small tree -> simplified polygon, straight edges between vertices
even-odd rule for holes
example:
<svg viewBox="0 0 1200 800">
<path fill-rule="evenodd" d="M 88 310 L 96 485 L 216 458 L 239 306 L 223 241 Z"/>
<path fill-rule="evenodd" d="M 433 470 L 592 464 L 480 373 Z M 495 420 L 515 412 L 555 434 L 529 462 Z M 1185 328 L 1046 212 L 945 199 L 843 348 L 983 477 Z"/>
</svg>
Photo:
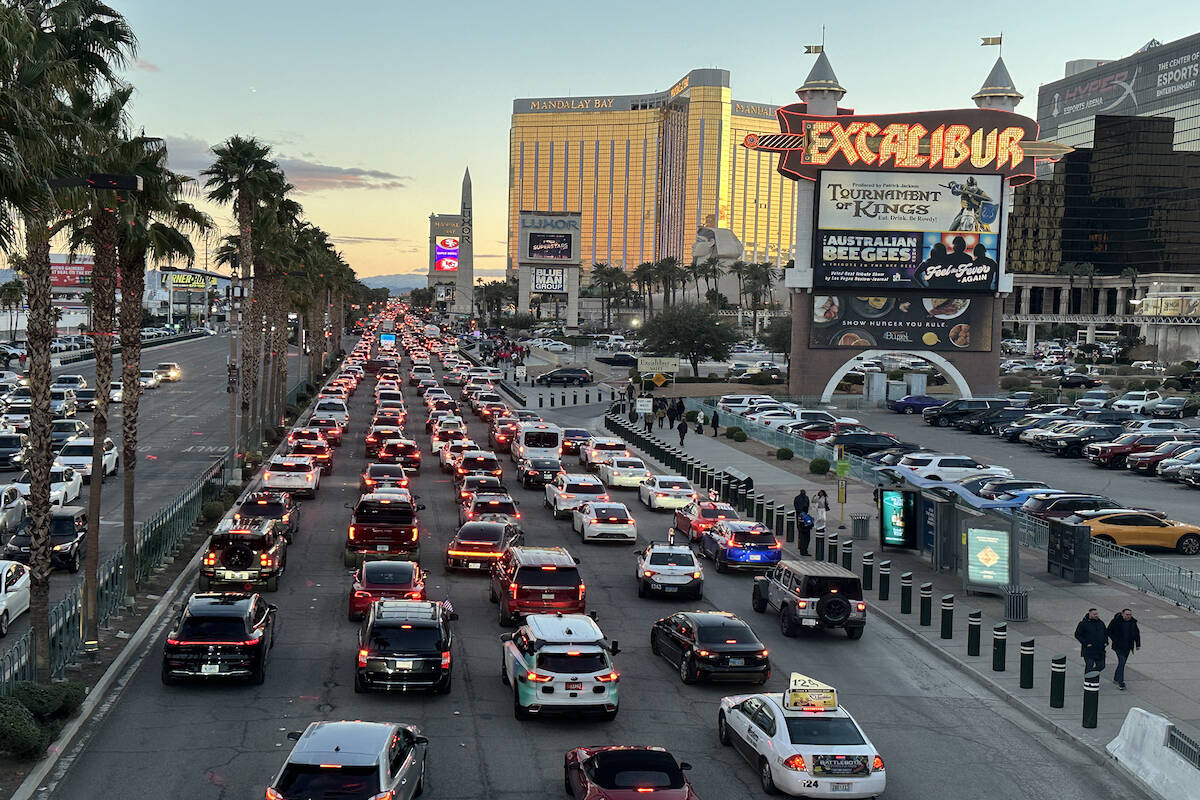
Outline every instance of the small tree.
<svg viewBox="0 0 1200 800">
<path fill-rule="evenodd" d="M 792 321 L 790 317 L 775 317 L 768 322 L 759 338 L 769 352 L 783 353 L 790 361 L 790 356 L 792 329 Z"/>
<path fill-rule="evenodd" d="M 643 330 L 644 349 L 654 353 L 677 354 L 686 359 L 691 364 L 694 375 L 699 375 L 699 363 L 703 360 L 724 360 L 729 356 L 731 347 L 739 338 L 736 332 L 728 325 L 723 323 L 719 317 L 711 308 L 687 304 L 676 304 L 665 310 L 647 323 Z"/>
</svg>

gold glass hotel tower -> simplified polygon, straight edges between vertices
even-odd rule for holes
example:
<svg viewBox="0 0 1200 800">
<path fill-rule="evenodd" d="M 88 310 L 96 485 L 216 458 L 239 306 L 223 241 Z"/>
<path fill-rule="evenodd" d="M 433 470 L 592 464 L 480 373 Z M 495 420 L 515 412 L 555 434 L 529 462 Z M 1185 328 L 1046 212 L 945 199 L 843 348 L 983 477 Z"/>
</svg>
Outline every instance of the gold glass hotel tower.
<svg viewBox="0 0 1200 800">
<path fill-rule="evenodd" d="M 582 213 L 582 257 L 585 273 L 591 264 L 603 262 L 631 270 L 641 263 L 673 256 L 689 264 L 697 229 L 706 226 L 729 228 L 745 244 L 744 260 L 782 265 L 792 258 L 795 182 L 783 179 L 775 170 L 775 155 L 747 150 L 740 145 L 747 133 L 778 133 L 775 106 L 732 99 L 728 70 L 697 68 L 666 90 L 647 94 L 515 99 L 511 124 L 508 213 L 508 268 L 515 273 L 518 211 L 576 211 Z"/>
</svg>

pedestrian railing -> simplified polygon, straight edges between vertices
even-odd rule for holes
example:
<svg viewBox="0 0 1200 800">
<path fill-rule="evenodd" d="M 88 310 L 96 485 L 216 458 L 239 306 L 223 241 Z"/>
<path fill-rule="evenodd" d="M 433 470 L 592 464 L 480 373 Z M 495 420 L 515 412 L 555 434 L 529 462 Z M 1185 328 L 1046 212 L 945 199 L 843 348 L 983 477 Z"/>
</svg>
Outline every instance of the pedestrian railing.
<svg viewBox="0 0 1200 800">
<path fill-rule="evenodd" d="M 1044 550 L 1048 548 L 1049 525 L 1047 521 L 1016 510 L 1013 514 L 1019 543 L 1023 546 Z"/>
<path fill-rule="evenodd" d="M 1195 572 L 1166 561 L 1150 557 L 1142 553 L 1105 541 L 1091 539 L 1091 556 L 1089 564 L 1091 572 L 1121 581 L 1190 609 L 1200 608 L 1200 577 Z"/>
<path fill-rule="evenodd" d="M 1200 770 L 1200 743 L 1191 738 L 1181 731 L 1174 725 L 1169 725 L 1167 735 L 1167 747 L 1176 753 L 1195 768 Z"/>
</svg>

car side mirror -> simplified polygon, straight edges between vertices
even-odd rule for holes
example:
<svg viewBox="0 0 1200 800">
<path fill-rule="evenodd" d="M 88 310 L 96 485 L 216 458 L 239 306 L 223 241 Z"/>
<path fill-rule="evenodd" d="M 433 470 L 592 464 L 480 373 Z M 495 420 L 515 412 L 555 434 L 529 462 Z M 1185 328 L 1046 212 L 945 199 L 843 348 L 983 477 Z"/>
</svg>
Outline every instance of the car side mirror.
<svg viewBox="0 0 1200 800">
<path fill-rule="evenodd" d="M 412 737 L 412 743 L 416 745 L 426 745 L 429 741 L 427 737 L 418 735 Z"/>
<path fill-rule="evenodd" d="M 692 770 L 692 765 L 687 762 L 680 762 L 678 767 L 682 770 Z"/>
<path fill-rule="evenodd" d="M 581 564 L 581 560 L 577 557 L 573 557 L 573 560 L 576 565 L 580 565 Z"/>
<path fill-rule="evenodd" d="M 507 642 L 512 640 L 514 635 L 512 632 L 507 632 L 500 635 L 500 641 Z"/>
<path fill-rule="evenodd" d="M 598 616 L 597 612 L 593 610 L 593 611 L 588 612 L 588 616 L 594 621 L 598 621 Z"/>
<path fill-rule="evenodd" d="M 621 651 L 617 640 L 612 640 L 610 647 L 610 653 L 613 655 L 618 655 Z"/>
<path fill-rule="evenodd" d="M 425 510 L 426 507 L 425 504 L 417 504 L 416 507 L 417 510 Z"/>
<path fill-rule="evenodd" d="M 293 741 L 297 741 L 302 737 L 302 732 L 298 731 L 290 731 L 286 734 L 288 739 Z"/>
<path fill-rule="evenodd" d="M 350 503 L 344 503 L 344 508 L 349 509 L 353 508 L 352 507 Z"/>
</svg>

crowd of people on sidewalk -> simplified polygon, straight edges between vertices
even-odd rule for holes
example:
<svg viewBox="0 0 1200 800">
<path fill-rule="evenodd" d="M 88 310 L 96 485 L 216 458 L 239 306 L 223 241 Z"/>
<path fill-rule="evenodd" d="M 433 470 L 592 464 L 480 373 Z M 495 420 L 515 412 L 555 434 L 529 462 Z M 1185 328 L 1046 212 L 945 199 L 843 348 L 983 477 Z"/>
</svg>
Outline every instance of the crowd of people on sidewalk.
<svg viewBox="0 0 1200 800">
<path fill-rule="evenodd" d="M 529 348 L 510 339 L 501 337 L 484 340 L 480 344 L 480 358 L 486 365 L 498 368 L 504 366 L 516 366 L 523 365 L 529 354 Z"/>
</svg>

